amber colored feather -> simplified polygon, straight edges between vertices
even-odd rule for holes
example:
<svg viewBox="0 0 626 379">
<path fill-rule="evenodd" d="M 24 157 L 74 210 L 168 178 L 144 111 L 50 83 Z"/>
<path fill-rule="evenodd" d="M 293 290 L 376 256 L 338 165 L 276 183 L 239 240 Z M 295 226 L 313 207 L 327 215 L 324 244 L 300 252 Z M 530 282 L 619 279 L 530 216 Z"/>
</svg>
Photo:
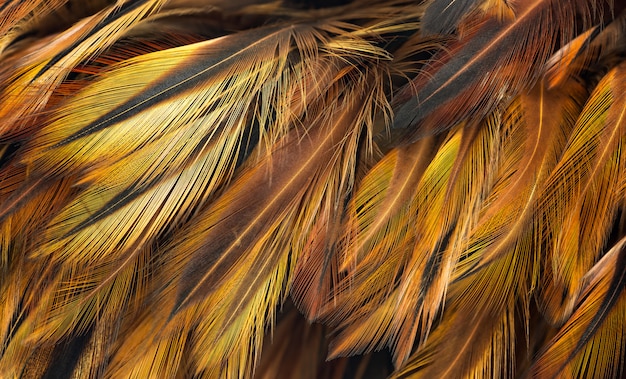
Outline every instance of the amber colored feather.
<svg viewBox="0 0 626 379">
<path fill-rule="evenodd" d="M 626 5 L 610 0 L 27 0 L 0 0 L 0 378 L 9 378 L 465 378 L 620 378 L 626 376 L 626 91 Z"/>
</svg>

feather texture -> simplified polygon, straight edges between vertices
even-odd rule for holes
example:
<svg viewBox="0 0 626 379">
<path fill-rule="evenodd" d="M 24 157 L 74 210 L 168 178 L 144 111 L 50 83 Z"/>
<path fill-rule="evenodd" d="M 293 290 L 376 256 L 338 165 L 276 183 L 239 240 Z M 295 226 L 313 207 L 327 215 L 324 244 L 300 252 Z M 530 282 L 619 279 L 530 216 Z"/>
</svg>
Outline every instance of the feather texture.
<svg viewBox="0 0 626 379">
<path fill-rule="evenodd" d="M 623 365 L 614 362 L 623 363 L 625 358 L 623 345 L 624 341 L 624 322 L 625 303 L 624 288 L 625 280 L 622 261 L 625 257 L 624 247 L 626 240 L 622 239 L 583 277 L 583 287 L 577 297 L 577 309 L 553 339 L 540 354 L 533 367 L 533 375 L 540 376 L 554 377 L 558 375 L 565 376 L 617 377 L 623 376 Z"/>
<path fill-rule="evenodd" d="M 623 377 L 624 373 L 624 286 L 626 230 L 626 62 L 625 6 L 608 0 L 374 0 L 161 0 L 15 1 L 0 1 L 0 375 L 9 378 L 384 378 Z"/>
<path fill-rule="evenodd" d="M 591 16 L 591 4 L 585 1 L 573 1 L 566 4 L 550 0 L 518 1 L 510 5 L 505 1 L 485 1 L 485 16 L 478 16 L 467 23 L 465 37 L 450 47 L 443 56 L 437 57 L 428 74 L 420 77 L 404 90 L 396 107 L 395 128 L 403 128 L 415 125 L 427 117 L 440 128 L 449 127 L 463 119 L 468 113 L 480 117 L 486 114 L 504 98 L 506 93 L 515 92 L 537 78 L 538 69 L 549 57 L 558 42 L 557 38 L 566 39 L 572 34 L 573 20 L 576 15 L 588 20 Z M 510 7 L 509 16 L 501 20 L 496 13 L 500 7 Z"/>
</svg>

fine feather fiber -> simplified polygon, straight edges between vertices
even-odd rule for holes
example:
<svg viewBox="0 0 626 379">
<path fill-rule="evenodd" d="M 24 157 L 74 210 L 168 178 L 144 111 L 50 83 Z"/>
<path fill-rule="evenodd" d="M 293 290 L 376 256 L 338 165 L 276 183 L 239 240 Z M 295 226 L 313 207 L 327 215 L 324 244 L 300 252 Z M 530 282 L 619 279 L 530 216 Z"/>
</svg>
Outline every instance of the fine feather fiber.
<svg viewBox="0 0 626 379">
<path fill-rule="evenodd" d="M 0 378 L 348 378 L 622 378 L 626 373 L 626 276 L 626 15 L 622 2 L 607 0 L 86 0 L 0 0 Z"/>
</svg>

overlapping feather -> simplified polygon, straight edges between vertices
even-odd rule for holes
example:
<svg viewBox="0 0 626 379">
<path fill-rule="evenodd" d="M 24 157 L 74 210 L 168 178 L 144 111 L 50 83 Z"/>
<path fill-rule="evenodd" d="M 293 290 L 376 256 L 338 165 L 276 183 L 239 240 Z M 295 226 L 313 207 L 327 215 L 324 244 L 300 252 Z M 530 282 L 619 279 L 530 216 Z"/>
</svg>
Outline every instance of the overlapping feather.
<svg viewBox="0 0 626 379">
<path fill-rule="evenodd" d="M 429 68 L 427 75 L 419 76 L 401 92 L 396 109 L 394 127 L 403 128 L 414 126 L 426 118 L 430 119 L 427 125 L 435 124 L 439 130 L 451 127 L 468 116 L 483 117 L 496 107 L 500 101 L 511 99 L 508 95 L 532 84 L 537 79 L 543 64 L 547 61 L 560 41 L 567 42 L 573 35 L 575 17 L 585 20 L 594 18 L 593 10 L 602 9 L 600 1 L 571 1 L 564 3 L 552 0 L 514 1 L 490 0 L 481 2 L 474 17 L 468 17 L 466 22 L 460 26 L 463 30 L 459 41 L 451 45 Z M 417 135 L 432 133 L 428 126 Z"/>
<path fill-rule="evenodd" d="M 92 1 L 77 8 L 77 2 L 5 1 L 0 8 L 0 377 L 45 377 L 65 371 L 68 377 L 209 377 L 275 377 L 307 374 L 364 377 L 396 370 L 392 377 L 534 377 L 579 376 L 620 377 L 623 373 L 623 255 L 626 194 L 624 140 L 625 39 L 623 5 L 607 1 L 501 0 L 452 1 L 354 0 L 328 7 L 316 1 Z M 325 325 L 304 326 L 296 312 Z"/>
<path fill-rule="evenodd" d="M 589 270 L 583 278 L 582 288 L 576 299 L 576 310 L 546 347 L 541 351 L 532 368 L 532 375 L 539 377 L 622 377 L 624 368 L 623 363 L 626 358 L 624 346 L 624 318 L 626 314 L 624 290 L 625 286 L 625 274 L 623 268 L 623 263 L 625 252 L 624 247 L 626 240 L 622 239 L 611 248 L 602 259 Z"/>
</svg>

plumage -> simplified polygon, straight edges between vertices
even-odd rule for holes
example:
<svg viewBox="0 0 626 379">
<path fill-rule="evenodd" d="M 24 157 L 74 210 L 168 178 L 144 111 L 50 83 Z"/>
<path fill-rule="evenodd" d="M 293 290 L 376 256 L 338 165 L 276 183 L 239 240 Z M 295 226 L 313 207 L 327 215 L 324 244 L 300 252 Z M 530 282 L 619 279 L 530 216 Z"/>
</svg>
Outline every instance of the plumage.
<svg viewBox="0 0 626 379">
<path fill-rule="evenodd" d="M 438 129 L 452 126 L 468 115 L 480 118 L 487 114 L 511 92 L 516 93 L 522 86 L 532 84 L 537 78 L 538 70 L 549 57 L 559 39 L 566 40 L 572 35 L 573 19 L 577 15 L 584 20 L 592 16 L 588 1 L 573 1 L 565 3 L 548 0 L 526 1 L 515 2 L 515 7 L 507 1 L 494 0 L 484 2 L 485 9 L 467 22 L 459 41 L 452 44 L 437 60 L 423 76 L 418 76 L 413 84 L 403 90 L 402 97 L 411 97 L 397 106 L 393 127 L 398 128 L 412 127 L 427 117 L 431 120 L 427 125 L 435 124 Z M 502 18 L 496 14 L 500 8 L 508 9 L 509 16 Z M 432 133 L 429 129 L 420 133 Z"/>
<path fill-rule="evenodd" d="M 613 246 L 585 275 L 581 284 L 582 288 L 577 295 L 577 308 L 575 312 L 540 353 L 532 368 L 533 376 L 553 376 L 558 373 L 570 376 L 610 377 L 623 377 L 624 366 L 612 363 L 624 361 L 624 336 L 623 323 L 625 300 L 624 293 L 625 275 L 621 263 L 624 258 L 624 246 L 626 242 L 623 238 Z"/>
<path fill-rule="evenodd" d="M 623 3 L 606 0 L 341 0 L 160 0 L 4 1 L 0 3 L 0 378 L 377 378 L 482 378 L 623 377 L 626 364 L 624 341 L 626 246 L 626 17 Z"/>
</svg>

